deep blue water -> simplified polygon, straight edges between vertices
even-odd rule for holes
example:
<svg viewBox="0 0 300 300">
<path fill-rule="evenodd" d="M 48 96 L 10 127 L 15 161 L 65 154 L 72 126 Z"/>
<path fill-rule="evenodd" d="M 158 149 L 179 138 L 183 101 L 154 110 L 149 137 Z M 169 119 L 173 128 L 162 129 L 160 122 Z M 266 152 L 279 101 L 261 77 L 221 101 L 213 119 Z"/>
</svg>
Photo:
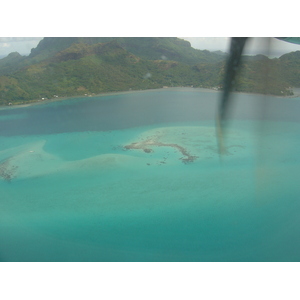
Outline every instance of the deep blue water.
<svg viewBox="0 0 300 300">
<path fill-rule="evenodd" d="M 0 109 L 0 260 L 5 261 L 300 261 L 299 153 L 300 147 L 300 98 L 281 98 L 252 95 L 236 94 L 226 141 L 227 155 L 219 159 L 215 130 L 215 117 L 219 93 L 197 89 L 183 89 L 158 90 L 84 98 L 77 98 L 26 107 Z M 186 156 L 178 149 L 184 149 L 196 159 L 184 164 Z M 143 144 L 149 151 L 124 147 Z"/>
</svg>

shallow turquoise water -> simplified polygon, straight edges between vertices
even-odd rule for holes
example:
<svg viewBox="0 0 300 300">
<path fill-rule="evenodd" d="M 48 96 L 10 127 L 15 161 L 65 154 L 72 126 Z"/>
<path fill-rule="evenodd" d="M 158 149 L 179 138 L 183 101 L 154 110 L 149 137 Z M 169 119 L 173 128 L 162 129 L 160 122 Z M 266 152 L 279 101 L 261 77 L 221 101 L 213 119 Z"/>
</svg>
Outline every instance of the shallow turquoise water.
<svg viewBox="0 0 300 300">
<path fill-rule="evenodd" d="M 243 108 L 238 108 L 229 127 L 226 141 L 227 153 L 220 162 L 218 154 L 215 134 L 214 117 L 218 94 L 189 89 L 157 91 L 81 99 L 68 100 L 24 108 L 2 110 L 0 120 L 2 131 L 0 138 L 0 187 L 1 191 L 0 210 L 0 260 L 5 261 L 300 261 L 299 172 L 300 126 L 296 119 L 297 99 L 279 100 L 275 98 L 278 108 L 268 115 L 268 119 L 262 122 L 250 115 L 243 115 Z M 261 98 L 257 96 L 238 95 L 240 102 L 247 107 Z M 186 163 L 182 159 L 188 157 L 173 145 L 183 147 L 189 154 L 197 157 L 194 161 Z M 150 151 L 124 147 L 138 142 Z M 283 102 L 289 108 L 282 113 Z"/>
</svg>

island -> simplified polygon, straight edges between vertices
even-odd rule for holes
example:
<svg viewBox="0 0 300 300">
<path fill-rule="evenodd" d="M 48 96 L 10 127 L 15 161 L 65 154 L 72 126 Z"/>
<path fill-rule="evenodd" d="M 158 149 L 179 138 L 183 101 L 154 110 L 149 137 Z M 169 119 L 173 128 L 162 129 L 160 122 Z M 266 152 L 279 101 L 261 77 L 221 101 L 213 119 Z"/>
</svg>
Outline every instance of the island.
<svg viewBox="0 0 300 300">
<path fill-rule="evenodd" d="M 184 164 L 189 163 L 194 161 L 199 157 L 197 156 L 190 155 L 188 151 L 183 147 L 177 144 L 173 143 L 165 143 L 153 140 L 154 139 L 147 139 L 147 140 L 140 142 L 135 142 L 128 145 L 125 145 L 124 148 L 126 150 L 135 149 L 142 150 L 146 153 L 150 153 L 153 152 L 152 146 L 153 147 L 171 147 L 176 149 L 184 156 L 181 159 Z"/>
<path fill-rule="evenodd" d="M 10 54 L 0 60 L 0 105 L 8 106 L 21 105 L 69 97 L 88 97 L 109 92 L 123 92 L 175 87 L 209 88 L 214 91 L 221 91 L 223 87 L 226 55 L 192 48 L 190 43 L 181 39 L 172 37 L 132 38 L 121 37 L 117 38 L 101 37 L 90 38 L 46 37 L 34 48 L 28 56 L 23 56 L 16 52 Z M 299 79 L 300 51 L 296 51 L 277 58 L 271 59 L 263 55 L 249 56 L 242 56 L 241 71 L 237 77 L 234 91 L 239 92 L 266 94 L 281 96 L 293 96 L 293 89 L 300 86 Z M 270 75 L 266 81 L 265 70 L 267 65 Z"/>
</svg>

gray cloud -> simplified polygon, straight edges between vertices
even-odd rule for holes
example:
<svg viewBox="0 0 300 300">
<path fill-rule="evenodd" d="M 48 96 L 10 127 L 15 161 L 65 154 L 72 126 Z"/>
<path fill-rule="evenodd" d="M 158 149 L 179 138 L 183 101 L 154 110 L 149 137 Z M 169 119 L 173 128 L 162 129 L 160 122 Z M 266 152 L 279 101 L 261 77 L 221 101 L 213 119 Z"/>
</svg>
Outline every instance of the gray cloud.
<svg viewBox="0 0 300 300">
<path fill-rule="evenodd" d="M 258 38 L 254 38 L 250 39 L 245 51 L 246 51 L 247 54 L 261 54 L 268 55 L 271 57 L 279 57 L 284 54 L 287 53 L 295 51 L 300 50 L 300 45 L 292 44 L 287 42 L 281 41 L 275 38 L 270 38 L 256 37 Z"/>
<path fill-rule="evenodd" d="M 225 52 L 228 51 L 229 43 L 230 38 L 224 37 L 184 37 L 182 38 L 190 42 L 192 47 L 197 49 L 213 51 L 220 50 Z"/>
<path fill-rule="evenodd" d="M 22 55 L 28 55 L 30 52 L 32 48 L 36 47 L 39 42 L 42 38 L 40 37 L 0 37 L 0 56 L 5 56 L 12 52 L 18 52 Z"/>
<path fill-rule="evenodd" d="M 18 52 L 22 55 L 27 55 L 30 53 L 31 49 L 36 47 L 39 42 L 42 38 L 40 37 L 0 37 L 0 58 L 7 55 L 12 52 Z M 229 50 L 229 46 L 230 38 L 226 37 L 183 37 L 183 39 L 188 40 L 194 48 L 202 50 L 206 50 L 213 51 L 220 50 L 226 52 Z M 300 50 L 300 45 L 295 45 L 285 42 L 270 38 L 270 56 L 278 57 L 286 53 L 294 51 Z M 268 54 L 267 51 L 268 48 L 265 42 L 265 38 L 254 38 L 249 41 L 245 50 L 245 54 L 253 55 L 258 54 Z"/>
<path fill-rule="evenodd" d="M 23 42 L 38 41 L 42 39 L 41 37 L 0 37 L 0 43 L 6 43 L 19 42 Z"/>
<path fill-rule="evenodd" d="M 274 38 L 267 39 L 263 37 L 257 37 L 249 39 L 247 43 L 243 54 L 252 55 L 261 54 L 268 55 L 271 57 L 278 57 L 286 53 L 294 51 L 300 50 L 300 45 L 297 45 L 278 40 Z M 213 38 L 205 37 L 185 37 L 182 39 L 188 40 L 191 44 L 191 46 L 197 49 L 213 51 L 220 50 L 225 52 L 229 52 L 230 42 L 230 38 L 226 37 L 217 37 Z"/>
</svg>

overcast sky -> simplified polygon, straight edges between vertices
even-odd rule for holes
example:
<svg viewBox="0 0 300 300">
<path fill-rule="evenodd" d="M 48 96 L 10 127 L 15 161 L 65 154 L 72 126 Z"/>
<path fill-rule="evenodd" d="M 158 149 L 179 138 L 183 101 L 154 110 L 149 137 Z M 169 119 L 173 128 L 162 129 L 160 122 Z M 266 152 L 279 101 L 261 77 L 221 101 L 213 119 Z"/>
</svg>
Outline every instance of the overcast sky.
<svg viewBox="0 0 300 300">
<path fill-rule="evenodd" d="M 1 38 L 0 36 L 0 57 L 5 56 L 12 52 L 18 52 L 22 55 L 27 55 L 30 53 L 31 49 L 36 47 L 39 42 L 42 38 L 40 37 L 7 37 Z M 230 38 L 224 37 L 180 37 L 189 41 L 194 48 L 202 50 L 206 50 L 213 51 L 220 50 L 226 52 L 228 52 Z M 274 38 L 270 38 L 270 57 L 278 57 L 285 53 L 300 50 L 300 45 L 296 45 L 278 40 Z M 260 37 L 250 39 L 245 50 L 245 54 L 253 55 L 258 54 L 267 54 L 267 39 Z"/>
<path fill-rule="evenodd" d="M 258 37 L 249 39 L 244 50 L 244 54 L 253 55 L 259 54 L 263 54 L 267 55 L 271 57 L 278 57 L 286 53 L 294 51 L 300 50 L 300 45 L 291 44 L 274 38 L 269 38 Z M 210 51 L 220 50 L 228 53 L 229 48 L 230 38 L 224 37 L 217 38 L 213 38 L 203 37 L 205 38 L 197 37 L 192 38 L 186 37 L 183 38 L 191 42 L 192 47 L 203 50 L 206 49 Z"/>
<path fill-rule="evenodd" d="M 266 54 L 266 48 L 264 36 L 299 36 L 298 13 L 292 0 L 285 0 L 284 7 L 289 7 L 288 15 L 282 13 L 282 6 L 270 5 L 260 0 L 253 0 L 240 9 L 239 1 L 233 0 L 223 1 L 219 0 L 200 2 L 187 0 L 175 3 L 170 0 L 153 0 L 143 7 L 138 0 L 118 0 L 101 3 L 101 10 L 96 9 L 95 2 L 90 0 L 85 0 L 84 5 L 70 5 L 69 1 L 52 0 L 51 4 L 39 9 L 32 0 L 22 1 L 5 2 L 1 4 L 2 14 L 0 20 L 1 35 L 0 40 L 0 57 L 16 51 L 23 55 L 28 55 L 31 49 L 35 47 L 42 38 L 37 36 L 160 36 L 183 37 L 191 42 L 192 47 L 202 50 L 214 51 L 219 50 L 228 52 L 230 36 L 260 36 L 249 41 L 244 54 Z M 270 45 L 270 57 L 278 57 L 285 53 L 300 50 L 300 46 L 280 41 L 272 38 Z"/>
<path fill-rule="evenodd" d="M 22 55 L 27 55 L 30 53 L 31 49 L 36 47 L 39 42 L 42 38 L 38 37 L 39 38 L 29 37 L 0 37 L 0 56 L 7 55 L 12 52 L 18 52 Z"/>
</svg>

